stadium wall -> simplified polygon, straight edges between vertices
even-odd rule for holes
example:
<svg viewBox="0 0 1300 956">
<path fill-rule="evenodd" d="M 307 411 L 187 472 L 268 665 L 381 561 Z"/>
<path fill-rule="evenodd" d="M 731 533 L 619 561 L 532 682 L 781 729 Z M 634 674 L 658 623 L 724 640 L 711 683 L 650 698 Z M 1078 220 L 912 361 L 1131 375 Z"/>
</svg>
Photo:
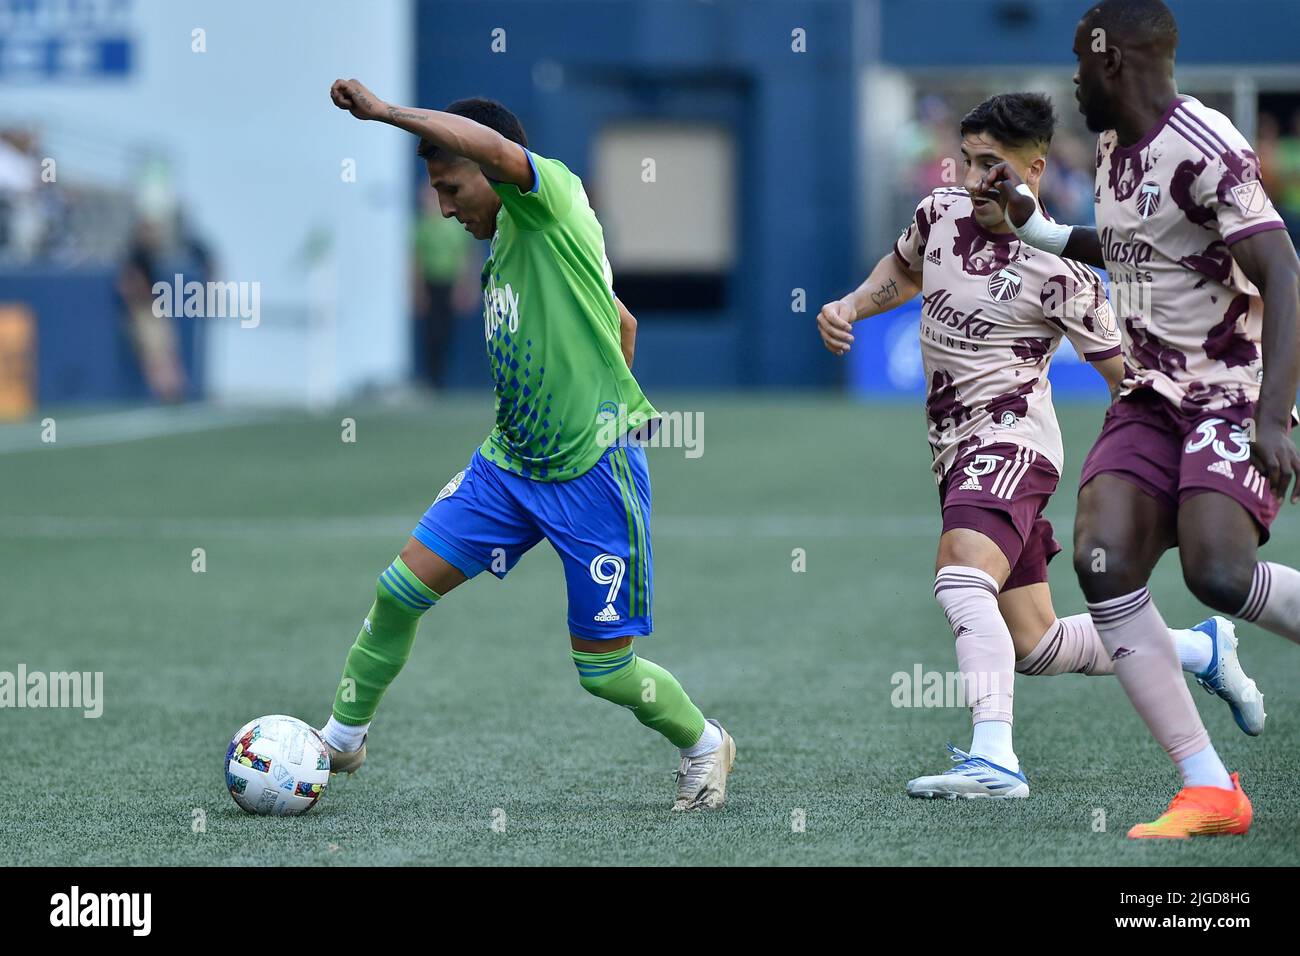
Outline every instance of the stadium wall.
<svg viewBox="0 0 1300 956">
<path fill-rule="evenodd" d="M 1007 66 L 1056 66 L 1074 68 L 1072 45 L 1074 32 L 1081 15 L 1093 4 L 1086 0 L 866 0 L 880 7 L 881 60 L 896 66 L 964 69 Z M 1295 40 L 1295 25 L 1300 6 L 1293 0 L 1166 0 L 1179 23 L 1179 66 L 1237 65 L 1264 66 L 1294 66 L 1300 57 Z"/>
<path fill-rule="evenodd" d="M 206 341 L 208 395 L 233 400 L 329 401 L 364 387 L 404 381 L 409 366 L 407 248 L 411 217 L 407 143 L 401 135 L 375 126 L 362 127 L 329 104 L 328 85 L 339 76 L 360 77 L 387 98 L 411 98 L 411 0 L 366 4 L 363 32 L 339 26 L 356 20 L 355 8 L 338 0 L 236 0 L 197 7 L 165 0 L 123 0 L 113 6 L 129 48 L 112 74 L 88 76 L 53 73 L 28 78 L 0 69 L 0 119 L 39 129 L 69 188 L 107 174 L 127 148 L 165 157 L 178 198 L 215 255 L 219 279 L 260 284 L 261 321 L 244 328 L 238 319 L 187 320 Z M 55 286 L 38 295 L 38 350 L 81 347 L 120 324 L 115 297 L 96 294 L 71 315 L 48 312 L 66 298 L 57 287 L 63 281 L 90 288 L 76 272 L 36 272 L 24 289 L 45 281 Z M 138 397 L 138 372 L 81 386 L 64 376 L 43 379 L 42 401 L 62 401 L 92 394 L 125 401 Z M 75 17 L 38 18 L 51 43 L 83 36 Z M 40 364 L 80 367 L 81 357 L 40 355 Z M 0 301 L 17 294 L 17 287 L 0 276 Z M 355 160 L 356 182 L 342 180 L 343 161 Z M 66 340 L 63 331 L 70 321 L 85 332 Z M 202 50 L 196 49 L 195 30 L 202 30 Z"/>
<path fill-rule="evenodd" d="M 694 313 L 639 311 L 637 374 L 649 387 L 823 386 L 837 376 L 833 359 L 810 332 L 812 317 L 826 297 L 841 294 L 853 277 L 856 202 L 852 4 L 836 2 L 794 3 L 769 0 L 631 3 L 610 0 L 476 3 L 471 0 L 446 0 L 418 5 L 416 85 L 420 105 L 442 105 L 461 96 L 484 95 L 500 99 L 518 113 L 537 152 L 560 159 L 586 181 L 592 172 L 593 144 L 603 123 L 615 119 L 707 120 L 731 129 L 736 145 L 736 255 L 722 307 Z M 456 384 L 480 385 L 488 381 L 481 334 L 467 317 L 457 329 L 453 364 Z M 794 52 L 795 30 L 802 30 L 807 52 Z M 494 30 L 503 30 L 504 50 L 493 52 Z"/>
</svg>

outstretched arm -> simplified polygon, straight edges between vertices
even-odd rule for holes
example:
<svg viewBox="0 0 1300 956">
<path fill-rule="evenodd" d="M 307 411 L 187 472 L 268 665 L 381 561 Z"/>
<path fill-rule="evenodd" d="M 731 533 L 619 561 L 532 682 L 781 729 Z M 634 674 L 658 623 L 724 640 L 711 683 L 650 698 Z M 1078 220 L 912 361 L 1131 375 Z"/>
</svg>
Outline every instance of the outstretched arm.
<svg viewBox="0 0 1300 956">
<path fill-rule="evenodd" d="M 1275 493 L 1285 499 L 1293 477 L 1300 473 L 1300 455 L 1289 436 L 1291 411 L 1295 404 L 1300 368 L 1300 341 L 1296 327 L 1300 319 L 1300 261 L 1286 231 L 1275 229 L 1257 233 L 1233 244 L 1230 253 L 1249 280 L 1259 289 L 1264 303 L 1262 330 L 1263 377 L 1256 412 L 1256 431 L 1252 445 L 1252 463 L 1267 478 Z M 1300 482 L 1289 499 L 1294 503 L 1300 500 Z"/>
<path fill-rule="evenodd" d="M 532 165 L 523 148 L 490 128 L 467 118 L 439 111 L 394 106 L 382 101 L 356 79 L 334 81 L 330 91 L 331 99 L 338 108 L 346 110 L 359 119 L 384 122 L 414 134 L 448 152 L 465 158 L 477 164 L 488 178 L 500 182 L 511 183 L 526 192 L 534 187 Z"/>
<path fill-rule="evenodd" d="M 910 300 L 921 290 L 922 275 L 907 269 L 892 251 L 879 261 L 869 276 L 858 288 L 841 299 L 825 304 L 817 316 L 818 330 L 827 349 L 839 356 L 849 352 L 853 340 L 852 323 L 894 308 Z"/>
<path fill-rule="evenodd" d="M 1105 267 L 1098 233 L 1094 228 L 1051 223 L 1042 215 L 1032 194 L 1018 190 L 1024 184 L 1017 173 L 1007 163 L 1000 163 L 989 170 L 973 194 L 995 199 L 1003 208 L 1005 217 L 1021 240 L 1046 251 L 1100 268 Z"/>
<path fill-rule="evenodd" d="M 1099 236 L 1095 228 L 1083 226 L 1073 226 L 1069 237 L 1061 254 L 1065 258 L 1085 263 L 1098 268 L 1105 268 Z"/>
</svg>

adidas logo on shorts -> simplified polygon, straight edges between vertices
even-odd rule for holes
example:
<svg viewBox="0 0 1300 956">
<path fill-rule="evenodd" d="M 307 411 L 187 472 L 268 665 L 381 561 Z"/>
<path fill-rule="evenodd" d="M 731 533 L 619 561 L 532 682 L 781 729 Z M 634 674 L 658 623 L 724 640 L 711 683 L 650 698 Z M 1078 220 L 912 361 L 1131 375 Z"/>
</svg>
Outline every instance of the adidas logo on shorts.
<svg viewBox="0 0 1300 956">
<path fill-rule="evenodd" d="M 1229 461 L 1224 460 L 1220 460 L 1214 462 L 1207 466 L 1207 471 L 1221 475 L 1232 481 L 1235 477 Z"/>
<path fill-rule="evenodd" d="M 940 264 L 940 254 L 938 249 L 933 249 L 926 254 L 926 261 L 930 262 L 937 265 Z"/>
<path fill-rule="evenodd" d="M 970 475 L 962 484 L 958 489 L 962 491 L 983 491 L 982 486 L 976 477 Z"/>
<path fill-rule="evenodd" d="M 620 620 L 620 616 L 615 609 L 612 604 L 607 604 L 603 609 L 594 616 L 594 621 L 599 622 L 615 622 Z"/>
</svg>

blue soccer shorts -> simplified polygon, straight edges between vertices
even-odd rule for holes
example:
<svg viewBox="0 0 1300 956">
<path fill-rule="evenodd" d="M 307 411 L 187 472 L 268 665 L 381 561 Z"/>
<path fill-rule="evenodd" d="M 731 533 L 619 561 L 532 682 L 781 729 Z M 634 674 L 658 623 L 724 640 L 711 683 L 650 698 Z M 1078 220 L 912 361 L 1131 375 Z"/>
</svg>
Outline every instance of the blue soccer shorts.
<svg viewBox="0 0 1300 956">
<path fill-rule="evenodd" d="M 476 451 L 467 468 L 448 481 L 411 535 L 470 578 L 486 570 L 503 579 L 526 552 L 545 538 L 562 558 L 567 586 L 569 631 L 576 637 L 595 640 L 652 633 L 652 557 L 650 535 L 651 494 L 645 449 L 637 445 L 615 446 L 609 448 L 597 464 L 578 478 L 551 482 L 530 479 L 502 470 Z"/>
</svg>

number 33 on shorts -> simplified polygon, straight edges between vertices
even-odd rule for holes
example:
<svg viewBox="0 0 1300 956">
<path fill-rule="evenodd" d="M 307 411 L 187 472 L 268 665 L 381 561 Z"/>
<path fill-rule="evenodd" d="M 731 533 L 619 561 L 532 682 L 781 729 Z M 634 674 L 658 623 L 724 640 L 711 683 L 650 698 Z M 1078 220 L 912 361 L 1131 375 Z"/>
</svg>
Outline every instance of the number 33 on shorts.
<svg viewBox="0 0 1300 956">
<path fill-rule="evenodd" d="M 1196 427 L 1197 435 L 1188 442 L 1185 448 L 1186 454 L 1192 454 L 1210 446 L 1220 458 L 1230 462 L 1244 462 L 1250 458 L 1250 442 L 1248 430 L 1243 426 L 1230 423 L 1221 418 L 1210 418 L 1198 423 Z M 1225 432 L 1226 441 L 1219 437 L 1218 429 L 1219 425 L 1227 425 Z"/>
<path fill-rule="evenodd" d="M 1216 417 L 1198 422 L 1192 435 L 1185 445 L 1180 487 L 1213 487 L 1215 480 L 1208 477 L 1212 475 L 1232 486 L 1238 486 L 1248 494 L 1244 502 L 1249 510 L 1251 498 L 1269 503 L 1273 497 L 1265 479 L 1253 465 L 1249 464 L 1251 431 L 1247 426 Z M 1211 452 L 1217 457 L 1207 462 Z"/>
</svg>

